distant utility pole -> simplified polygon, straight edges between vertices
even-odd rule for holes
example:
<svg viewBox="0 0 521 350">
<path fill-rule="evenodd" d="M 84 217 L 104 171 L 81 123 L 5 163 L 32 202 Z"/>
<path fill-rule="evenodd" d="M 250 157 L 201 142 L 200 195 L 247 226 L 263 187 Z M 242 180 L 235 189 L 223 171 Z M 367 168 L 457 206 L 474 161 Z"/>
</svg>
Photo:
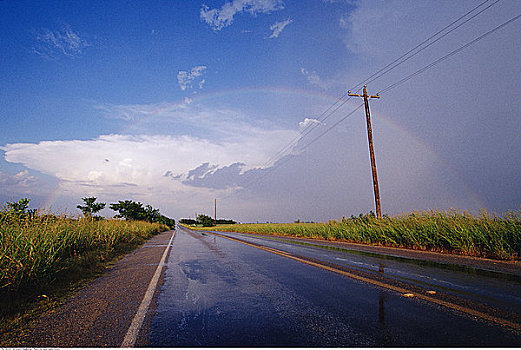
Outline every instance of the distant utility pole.
<svg viewBox="0 0 521 350">
<path fill-rule="evenodd" d="M 217 199 L 215 199 L 214 202 L 214 226 L 216 226 L 216 222 L 217 210 Z"/>
<path fill-rule="evenodd" d="M 378 218 L 381 218 L 381 211 L 379 190 L 378 183 L 376 164 L 373 145 L 372 129 L 370 117 L 369 102 L 369 98 L 380 98 L 379 93 L 375 96 L 369 95 L 367 94 L 366 85 L 364 85 L 363 90 L 363 95 L 357 94 L 351 94 L 351 91 L 347 91 L 349 96 L 363 97 L 365 106 L 366 120 L 367 126 L 367 130 L 369 145 L 370 156 L 372 171 L 373 184 L 374 190 L 374 194 L 376 206 L 376 213 Z"/>
</svg>

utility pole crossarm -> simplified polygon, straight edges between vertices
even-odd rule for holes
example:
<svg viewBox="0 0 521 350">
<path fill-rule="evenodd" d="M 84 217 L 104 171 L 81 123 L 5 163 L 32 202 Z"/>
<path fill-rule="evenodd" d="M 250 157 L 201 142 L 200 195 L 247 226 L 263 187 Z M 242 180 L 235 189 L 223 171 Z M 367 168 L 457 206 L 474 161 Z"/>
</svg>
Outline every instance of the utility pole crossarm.
<svg viewBox="0 0 521 350">
<path fill-rule="evenodd" d="M 380 98 L 379 93 L 378 93 L 375 95 L 367 95 L 366 87 L 368 86 L 364 85 L 364 94 L 352 94 L 350 90 L 348 92 L 348 96 L 359 97 L 366 98 L 364 97 L 371 98 Z"/>
<path fill-rule="evenodd" d="M 351 94 L 351 91 L 347 91 L 349 96 L 361 97 L 364 99 L 366 118 L 367 130 L 369 147 L 372 173 L 374 194 L 376 207 L 376 214 L 378 218 L 381 218 L 381 211 L 380 198 L 375 157 L 374 152 L 371 121 L 370 119 L 369 100 L 371 98 L 380 98 L 379 93 L 375 96 L 367 94 L 367 87 L 368 86 L 364 85 L 363 90 L 363 94 Z"/>
</svg>

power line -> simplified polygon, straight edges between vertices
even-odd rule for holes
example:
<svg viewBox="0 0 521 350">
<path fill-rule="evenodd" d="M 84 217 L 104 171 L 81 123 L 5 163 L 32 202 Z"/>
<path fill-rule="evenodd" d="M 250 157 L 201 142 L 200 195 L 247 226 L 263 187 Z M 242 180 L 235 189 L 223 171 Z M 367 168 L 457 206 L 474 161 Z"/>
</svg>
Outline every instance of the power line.
<svg viewBox="0 0 521 350">
<path fill-rule="evenodd" d="M 282 156 L 286 151 L 294 147 L 296 142 L 300 140 L 310 133 L 316 128 L 318 124 L 314 124 L 309 127 L 305 128 L 291 141 L 284 147 L 280 150 L 258 169 L 263 169 L 267 167 L 271 162 L 275 160 L 280 156 L 282 160 Z M 343 102 L 328 114 L 321 120 L 319 119 L 325 114 L 339 102 L 345 97 L 349 94 L 346 92 L 340 97 L 331 105 L 317 118 L 320 122 L 324 122 L 326 120 L 340 108 L 347 103 L 350 99 L 350 97 Z M 274 163 L 274 166 L 270 167 L 269 170 L 258 178 L 251 181 L 244 186 L 242 186 L 242 189 L 249 187 L 262 179 L 273 172 L 276 168 L 287 162 L 287 160 L 280 163 Z M 338 122 L 318 136 L 320 137 L 322 136 L 345 119 L 355 111 L 343 118 Z M 311 142 L 307 145 L 300 150 L 302 150 L 306 148 L 318 138 L 316 138 Z M 221 198 L 224 199 L 229 198 L 232 194 L 231 193 Z M 360 107 L 356 108 L 359 109 Z"/>
<path fill-rule="evenodd" d="M 339 120 L 334 124 L 327 129 L 299 150 L 302 151 L 318 140 L 318 139 L 322 137 L 345 120 L 361 108 L 364 104 L 360 104 L 359 106 L 349 113 Z"/>
<path fill-rule="evenodd" d="M 273 171 L 289 162 L 292 158 L 282 158 L 271 167 L 263 174 L 249 182 L 246 185 L 242 186 L 242 189 L 248 188 L 257 183 L 258 183 L 267 176 L 271 174 Z M 364 104 L 359 105 L 359 106 L 332 125 L 330 127 L 320 134 L 307 144 L 298 150 L 301 152 L 303 151 L 316 141 L 338 125 L 357 111 L 361 108 Z M 222 199 L 228 198 L 233 194 L 229 192 L 229 194 L 222 197 Z M 263 169 L 262 167 L 255 169 Z"/>
<path fill-rule="evenodd" d="M 364 104 L 362 103 L 356 108 L 327 129 L 299 150 L 301 152 L 338 125 L 346 119 L 352 115 L 361 108 Z M 264 174 L 243 186 L 242 187 L 243 189 L 251 186 L 254 184 L 260 182 L 264 178 L 270 174 L 276 169 L 285 164 L 289 162 L 293 158 L 287 158 L 284 160 L 282 160 L 271 167 Z M 224 198 L 230 197 L 228 196 L 222 197 Z"/>
<path fill-rule="evenodd" d="M 521 17 L 521 14 L 514 17 L 500 25 L 492 29 L 462 46 L 457 49 L 434 61 L 428 65 L 405 77 L 399 80 L 385 88 L 379 91 L 379 93 L 383 93 L 392 89 L 400 85 L 418 75 L 437 65 L 447 59 L 455 55 L 469 47 L 493 33 L 499 30 L 517 20 Z"/>
<path fill-rule="evenodd" d="M 351 90 L 355 90 L 356 87 L 364 83 L 369 83 L 381 77 L 405 62 L 449 34 L 462 26 L 500 1 L 501 0 L 497 0 L 464 21 L 432 42 L 417 51 L 408 57 L 406 56 L 408 55 L 416 50 L 426 43 L 440 34 L 487 3 L 490 0 L 485 0 L 458 18 L 417 45 L 364 80 L 354 86 Z M 305 128 L 293 139 L 284 147 L 271 157 L 268 160 L 262 167 L 263 168 L 268 166 L 280 156 L 281 156 L 294 147 L 297 141 L 303 138 L 313 131 L 320 124 L 317 123 Z M 322 123 L 326 120 L 350 99 L 347 100 L 322 119 L 320 118 L 323 116 L 348 94 L 344 94 L 339 98 L 316 119 L 321 123 Z M 357 92 L 362 89 L 360 87 Z"/>
<path fill-rule="evenodd" d="M 362 83 L 368 84 L 383 76 L 429 47 L 470 21 L 499 2 L 501 0 L 497 0 L 485 8 L 475 14 L 447 32 L 442 35 L 435 40 L 426 45 L 421 48 L 420 47 L 447 29 L 455 24 L 468 15 L 473 12 L 484 4 L 490 0 L 486 0 L 480 4 L 457 19 L 416 46 L 403 55 L 398 58 L 375 73 L 364 81 Z M 414 54 L 408 55 L 413 52 Z M 418 50 L 414 52 L 417 48 Z M 407 57 L 405 56 L 410 55 Z"/>
<path fill-rule="evenodd" d="M 304 137 L 316 128 L 318 124 L 313 124 L 302 129 L 297 136 L 293 139 L 284 147 L 271 157 L 266 162 L 262 167 L 263 168 L 268 166 L 273 161 L 283 154 L 288 150 L 294 147 L 295 143 Z M 319 119 L 325 114 L 346 96 L 348 95 L 345 93 L 340 97 L 336 101 L 317 117 L 318 122 L 323 122 L 326 120 L 335 112 L 346 103 L 349 99 L 345 101 L 336 108 L 325 117 L 323 119 Z"/>
<path fill-rule="evenodd" d="M 374 73 L 363 81 L 357 84 L 353 89 L 365 82 L 371 82 L 381 77 L 448 35 L 499 2 L 501 0 L 496 0 L 458 25 L 429 43 L 428 42 L 481 7 L 490 0 L 485 0 L 475 7 L 426 39 L 401 56 Z M 384 89 L 378 92 L 378 94 L 388 91 L 407 81 L 442 62 L 446 59 L 456 54 L 477 42 L 521 17 L 521 14 L 508 21 L 435 61 L 421 69 L 392 84 Z M 267 167 L 268 165 L 294 147 L 297 141 L 301 140 L 315 129 L 320 123 L 315 123 L 304 129 L 289 143 L 268 160 L 261 168 Z M 343 94 L 316 119 L 322 123 L 349 101 L 350 97 L 333 109 L 347 94 Z M 302 151 L 337 126 L 355 112 L 361 108 L 362 104 L 338 121 L 299 150 Z M 271 167 L 265 174 L 243 186 L 243 189 L 248 187 L 264 178 L 278 167 L 286 163 L 290 158 Z M 426 42 L 428 44 L 422 47 Z"/>
<path fill-rule="evenodd" d="M 387 91 L 411 79 L 415 76 L 422 73 L 454 55 L 462 51 L 472 45 L 483 39 L 491 34 L 508 25 L 520 18 L 521 14 L 516 16 L 476 38 L 455 50 L 437 60 L 417 71 L 394 83 L 384 89 L 380 90 L 377 95 Z M 359 109 L 362 105 L 361 105 L 352 112 L 341 119 L 331 127 L 314 139 L 304 147 L 300 150 L 306 148 L 339 124 L 349 116 Z M 495 4 L 501 0 L 497 0 L 497 1 L 490 5 L 486 8 L 479 12 L 478 14 L 489 8 L 491 6 Z M 488 1 L 488 0 L 477 6 L 479 7 L 484 3 Z M 470 10 L 467 14 L 473 11 L 474 10 Z M 464 14 L 460 19 L 466 16 Z M 465 24 L 468 20 L 464 22 Z M 471 17 L 474 18 L 475 16 Z"/>
</svg>

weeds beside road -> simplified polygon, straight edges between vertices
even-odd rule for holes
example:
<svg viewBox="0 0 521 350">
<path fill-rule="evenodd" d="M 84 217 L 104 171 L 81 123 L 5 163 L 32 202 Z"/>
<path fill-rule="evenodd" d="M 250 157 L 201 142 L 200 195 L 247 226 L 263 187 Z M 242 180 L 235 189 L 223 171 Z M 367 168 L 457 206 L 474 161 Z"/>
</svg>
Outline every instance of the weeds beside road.
<svg viewBox="0 0 521 350">
<path fill-rule="evenodd" d="M 75 219 L 50 215 L 17 217 L 10 215 L 0 215 L 0 298 L 1 316 L 18 312 L 21 304 L 32 300 L 41 294 L 46 296 L 55 288 L 61 284 L 74 282 L 88 275 L 107 262 L 137 247 L 153 235 L 168 229 L 165 225 L 138 221 Z"/>
<path fill-rule="evenodd" d="M 258 224 L 248 224 L 222 225 L 205 229 L 220 231 L 254 233 L 334 240 L 339 240 L 349 242 L 432 251 L 504 260 L 521 260 L 521 211 L 507 213 L 502 217 L 497 217 L 483 212 L 479 217 L 455 211 L 427 211 L 425 212 L 415 212 L 394 217 L 386 217 L 378 219 L 372 215 L 362 215 L 338 221 L 331 220 L 327 223 Z"/>
</svg>

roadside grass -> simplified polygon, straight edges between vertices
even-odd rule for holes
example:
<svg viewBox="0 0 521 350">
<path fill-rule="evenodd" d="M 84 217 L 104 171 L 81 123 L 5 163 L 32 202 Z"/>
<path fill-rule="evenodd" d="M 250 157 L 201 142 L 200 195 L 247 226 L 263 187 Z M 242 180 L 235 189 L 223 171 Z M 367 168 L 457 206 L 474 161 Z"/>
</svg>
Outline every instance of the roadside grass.
<svg viewBox="0 0 521 350">
<path fill-rule="evenodd" d="M 483 211 L 479 216 L 474 216 L 466 212 L 451 211 L 419 211 L 392 217 L 385 216 L 379 220 L 373 214 L 354 216 L 337 221 L 332 220 L 327 223 L 260 224 L 248 224 L 220 225 L 205 229 L 209 230 L 252 233 L 334 240 L 357 243 L 431 251 L 502 260 L 521 260 L 521 211 L 512 211 L 500 217 Z"/>
<path fill-rule="evenodd" d="M 52 308 L 73 290 L 77 289 L 89 281 L 103 273 L 108 265 L 139 246 L 152 236 L 168 229 L 166 225 L 138 221 L 75 219 L 50 215 L 38 215 L 34 217 L 19 217 L 2 214 L 0 221 L 0 346 L 8 346 L 14 342 L 13 335 L 19 334 L 32 321 L 40 314 Z"/>
</svg>

